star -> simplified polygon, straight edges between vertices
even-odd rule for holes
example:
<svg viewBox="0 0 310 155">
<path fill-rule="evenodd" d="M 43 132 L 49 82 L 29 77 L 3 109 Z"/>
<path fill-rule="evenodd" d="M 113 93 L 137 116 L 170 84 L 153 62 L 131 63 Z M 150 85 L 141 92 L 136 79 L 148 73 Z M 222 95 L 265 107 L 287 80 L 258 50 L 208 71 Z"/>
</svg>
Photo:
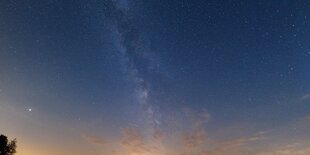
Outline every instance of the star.
<svg viewBox="0 0 310 155">
<path fill-rule="evenodd" d="M 28 112 L 32 112 L 32 108 L 28 108 L 27 110 Z"/>
</svg>

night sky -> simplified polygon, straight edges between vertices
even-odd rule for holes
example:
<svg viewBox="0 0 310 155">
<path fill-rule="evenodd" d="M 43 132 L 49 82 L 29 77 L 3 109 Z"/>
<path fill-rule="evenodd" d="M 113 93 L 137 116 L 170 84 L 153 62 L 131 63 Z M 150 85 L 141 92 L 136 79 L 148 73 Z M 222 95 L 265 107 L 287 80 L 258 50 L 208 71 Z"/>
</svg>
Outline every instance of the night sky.
<svg viewBox="0 0 310 155">
<path fill-rule="evenodd" d="M 259 0 L 255 1 L 235 0 L 110 0 L 0 0 L 0 133 L 17 139 L 17 155 L 229 155 L 310 155 L 310 0 Z"/>
</svg>

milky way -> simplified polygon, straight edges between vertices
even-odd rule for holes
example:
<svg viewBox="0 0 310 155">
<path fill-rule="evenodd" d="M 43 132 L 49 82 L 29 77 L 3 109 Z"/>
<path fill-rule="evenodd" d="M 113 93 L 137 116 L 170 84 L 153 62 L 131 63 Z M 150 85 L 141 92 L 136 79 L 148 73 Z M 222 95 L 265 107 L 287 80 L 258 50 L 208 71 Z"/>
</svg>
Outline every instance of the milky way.
<svg viewBox="0 0 310 155">
<path fill-rule="evenodd" d="M 129 14 L 128 8 L 122 8 L 117 1 L 107 1 L 105 4 L 105 14 L 112 22 L 115 26 L 117 31 L 119 43 L 121 47 L 120 50 L 122 58 L 123 65 L 130 79 L 135 85 L 135 93 L 137 101 L 143 108 L 145 111 L 148 123 L 153 127 L 156 128 L 156 126 L 160 125 L 158 110 L 155 111 L 150 100 L 151 86 L 151 81 L 147 79 L 147 75 L 152 74 L 152 69 L 154 66 L 152 58 L 149 53 L 151 51 L 146 51 L 140 37 L 139 31 L 136 26 L 134 21 L 134 17 Z"/>
</svg>

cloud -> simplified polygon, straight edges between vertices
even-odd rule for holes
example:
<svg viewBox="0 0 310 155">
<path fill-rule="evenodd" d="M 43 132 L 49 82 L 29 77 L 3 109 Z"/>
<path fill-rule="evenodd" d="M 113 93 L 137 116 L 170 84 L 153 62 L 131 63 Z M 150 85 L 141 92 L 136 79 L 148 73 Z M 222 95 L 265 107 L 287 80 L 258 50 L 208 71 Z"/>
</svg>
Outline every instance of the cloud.
<svg viewBox="0 0 310 155">
<path fill-rule="evenodd" d="M 192 126 L 196 128 L 201 127 L 210 121 L 211 117 L 211 115 L 207 110 L 203 109 L 202 111 L 198 112 L 196 112 L 188 108 L 184 108 L 183 110 L 185 114 L 186 117 L 190 119 L 191 120 L 189 120 Z"/>
<path fill-rule="evenodd" d="M 206 143 L 207 139 L 207 133 L 203 126 L 204 124 L 208 122 L 210 118 L 210 114 L 205 111 L 198 113 L 193 113 L 189 114 L 191 118 L 191 120 L 187 126 L 193 128 L 191 130 L 180 135 L 179 136 L 171 134 L 169 135 L 159 128 L 155 128 L 151 133 L 151 135 L 147 135 L 141 132 L 138 127 L 132 127 L 124 128 L 122 131 L 121 146 L 126 149 L 127 154 L 131 155 L 135 154 L 140 155 L 169 154 L 178 154 L 182 149 L 194 151 L 203 148 Z M 171 143 L 179 145 L 179 149 L 175 149 L 169 148 L 169 141 L 171 145 Z M 182 154 L 187 153 L 187 151 L 181 151 Z M 178 144 L 180 141 L 181 140 L 181 144 Z"/>
<path fill-rule="evenodd" d="M 206 132 L 205 130 L 201 128 L 198 128 L 193 131 L 193 132 L 185 134 L 183 140 L 184 143 L 186 147 L 190 149 L 194 149 L 201 146 L 206 140 L 207 136 Z"/>
<path fill-rule="evenodd" d="M 222 141 L 215 140 L 210 137 L 208 137 L 208 133 L 205 127 L 210 120 L 211 116 L 205 109 L 200 113 L 196 113 L 189 109 L 185 109 L 186 115 L 191 118 L 188 125 L 192 127 L 191 132 L 184 134 L 182 140 L 184 146 L 178 146 L 181 148 L 186 148 L 178 154 L 183 155 L 228 155 L 226 154 L 235 155 L 247 155 L 248 153 L 246 149 L 251 144 L 265 139 L 265 131 L 258 132 L 253 134 L 249 136 L 239 137 L 233 139 L 221 140 Z"/>
<path fill-rule="evenodd" d="M 209 132 L 205 128 L 210 120 L 212 116 L 205 109 L 201 112 L 195 112 L 190 109 L 186 108 L 185 111 L 186 116 L 191 120 L 187 123 L 187 127 L 191 128 L 190 132 L 185 132 L 182 136 L 181 141 L 182 139 L 182 145 L 177 148 L 184 148 L 179 153 L 170 153 L 176 150 L 172 150 L 169 154 L 190 155 L 225 155 L 229 154 L 234 155 L 245 155 L 246 153 L 245 148 L 250 144 L 258 141 L 263 139 L 265 132 L 260 132 L 256 133 L 251 136 L 235 138 L 236 139 L 231 139 L 219 141 L 215 140 L 208 136 Z"/>
<path fill-rule="evenodd" d="M 228 155 L 226 154 L 235 155 L 247 155 L 247 147 L 252 143 L 264 139 L 261 137 L 257 136 L 254 136 L 250 137 L 243 137 L 230 140 L 219 141 L 215 141 L 211 139 L 207 139 L 204 137 L 194 138 L 199 141 L 193 141 L 197 143 L 189 143 L 192 145 L 190 149 L 185 149 L 187 150 L 180 154 L 185 155 L 193 155 L 191 154 L 200 155 Z"/>
<path fill-rule="evenodd" d="M 204 125 L 209 122 L 210 118 L 210 114 L 205 110 L 204 110 L 201 112 L 195 112 L 188 108 L 185 108 L 184 111 L 187 118 L 189 118 L 189 122 L 187 122 L 186 127 L 190 127 L 190 131 L 183 133 L 182 137 L 181 137 L 183 145 L 185 145 L 186 149 L 193 150 L 200 148 L 206 141 L 207 139 L 207 135 Z"/>
<path fill-rule="evenodd" d="M 283 147 L 273 149 L 273 150 L 261 152 L 256 154 L 257 155 L 309 155 L 310 153 L 310 147 L 305 146 L 303 147 L 299 146 L 299 144 L 297 143 L 293 143 L 295 144 L 290 144 Z"/>
<path fill-rule="evenodd" d="M 160 141 L 164 139 L 165 137 L 165 135 L 163 131 L 159 129 L 155 129 L 155 131 L 154 131 L 152 136 L 154 140 Z"/>
<path fill-rule="evenodd" d="M 145 142 L 144 137 L 141 133 L 137 128 L 130 127 L 128 128 L 123 129 L 123 136 L 121 142 L 122 146 L 128 150 L 129 154 L 144 154 L 149 152 L 150 151 L 147 146 Z"/>
<path fill-rule="evenodd" d="M 164 154 L 164 147 L 161 142 L 165 138 L 165 134 L 160 130 L 159 129 L 154 131 L 152 135 L 146 135 L 141 132 L 138 128 L 134 127 L 127 127 L 129 128 L 124 128 L 122 132 L 121 145 L 125 149 L 127 154 L 132 155 L 151 155 Z"/>
<path fill-rule="evenodd" d="M 203 141 L 206 141 L 202 144 L 197 145 L 195 146 L 200 146 L 195 148 L 189 149 L 188 149 L 178 154 L 183 155 L 227 155 L 227 154 L 234 155 L 245 155 L 246 153 L 245 148 L 244 146 L 248 143 L 247 140 L 246 140 L 242 138 L 238 138 L 236 139 L 218 142 L 210 140 L 211 139 L 205 140 Z"/>
<path fill-rule="evenodd" d="M 300 100 L 303 101 L 310 99 L 310 93 L 308 94 L 306 94 L 301 97 Z"/>
<path fill-rule="evenodd" d="M 265 131 L 258 132 L 253 134 L 249 136 L 239 137 L 231 139 L 221 140 L 216 140 L 208 136 L 210 133 L 205 128 L 210 119 L 210 114 L 205 110 L 199 113 L 188 110 L 187 113 L 187 117 L 190 117 L 190 121 L 186 120 L 183 122 L 186 126 L 186 128 L 181 128 L 182 131 L 176 134 L 172 133 L 166 133 L 165 130 L 159 128 L 155 129 L 150 132 L 146 132 L 137 126 L 131 126 L 123 129 L 121 138 L 117 144 L 120 148 L 115 151 L 106 152 L 103 154 L 126 155 L 168 155 L 172 154 L 177 155 L 228 155 L 226 154 L 235 155 L 248 155 L 247 149 L 254 143 L 264 139 L 266 135 Z M 95 143 L 101 143 L 102 138 L 99 139 L 97 136 L 92 136 L 87 136 L 88 141 Z M 259 155 L 265 155 L 263 154 L 256 154 Z M 264 153 L 269 153 L 267 152 L 261 152 Z"/>
<path fill-rule="evenodd" d="M 101 137 L 100 136 L 87 134 L 88 135 L 83 135 L 84 138 L 89 142 L 93 144 L 100 145 L 105 145 L 106 143 L 106 141 Z"/>
</svg>

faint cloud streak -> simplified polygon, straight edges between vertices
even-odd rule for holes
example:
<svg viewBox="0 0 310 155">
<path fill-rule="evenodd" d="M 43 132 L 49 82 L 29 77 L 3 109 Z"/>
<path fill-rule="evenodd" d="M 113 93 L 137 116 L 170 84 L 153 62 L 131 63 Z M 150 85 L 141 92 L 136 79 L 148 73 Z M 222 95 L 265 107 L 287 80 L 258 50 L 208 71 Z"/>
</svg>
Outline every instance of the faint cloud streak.
<svg viewBox="0 0 310 155">
<path fill-rule="evenodd" d="M 83 138 L 87 140 L 89 142 L 93 144 L 100 145 L 105 145 L 106 143 L 106 142 L 102 137 L 95 135 L 85 134 L 87 135 L 83 135 Z"/>
<path fill-rule="evenodd" d="M 310 93 L 308 94 L 303 95 L 300 99 L 301 101 L 305 101 L 310 99 Z"/>
</svg>

